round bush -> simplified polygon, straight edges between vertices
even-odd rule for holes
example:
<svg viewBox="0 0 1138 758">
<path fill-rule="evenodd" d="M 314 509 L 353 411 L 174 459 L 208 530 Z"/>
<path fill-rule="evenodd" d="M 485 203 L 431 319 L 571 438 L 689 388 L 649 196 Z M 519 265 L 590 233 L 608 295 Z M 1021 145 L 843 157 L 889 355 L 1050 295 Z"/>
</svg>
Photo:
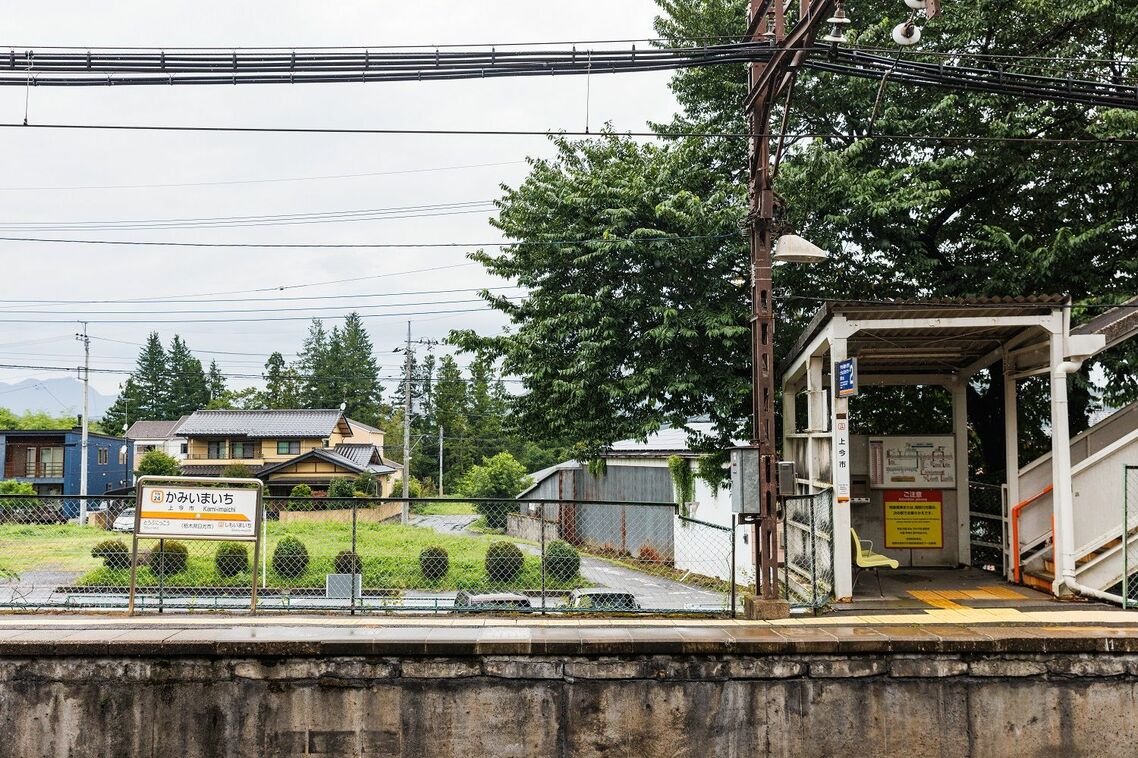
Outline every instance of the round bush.
<svg viewBox="0 0 1138 758">
<path fill-rule="evenodd" d="M 355 489 L 354 480 L 345 478 L 338 478 L 331 481 L 328 491 L 328 498 L 350 498 L 354 496 Z"/>
<path fill-rule="evenodd" d="M 549 544 L 546 549 L 545 563 L 547 575 L 555 580 L 564 582 L 572 580 L 578 575 L 580 568 L 580 557 L 578 551 L 570 544 L 560 539 Z"/>
<path fill-rule="evenodd" d="M 91 553 L 92 557 L 103 560 L 107 569 L 125 569 L 130 567 L 130 551 L 124 542 L 120 540 L 104 540 L 93 547 Z"/>
<path fill-rule="evenodd" d="M 309 562 L 309 557 L 307 549 L 299 539 L 291 536 L 286 536 L 276 545 L 272 557 L 272 566 L 277 575 L 283 578 L 292 579 L 302 576 L 307 569 Z"/>
<path fill-rule="evenodd" d="M 313 492 L 310 486 L 302 483 L 293 487 L 290 492 L 290 498 L 286 503 L 286 509 L 289 511 L 310 511 L 314 509 L 314 504 L 311 499 Z"/>
<path fill-rule="evenodd" d="M 186 569 L 188 561 L 188 550 L 185 544 L 167 539 L 163 544 L 152 549 L 148 558 L 148 566 L 154 575 L 164 577 L 180 573 Z"/>
<path fill-rule="evenodd" d="M 217 572 L 221 577 L 233 577 L 247 570 L 249 565 L 249 559 L 247 547 L 239 543 L 223 542 L 217 548 L 215 555 L 215 564 Z"/>
<path fill-rule="evenodd" d="M 445 577 L 449 570 L 449 554 L 444 548 L 437 546 L 429 546 L 421 551 L 419 557 L 419 563 L 422 574 L 429 581 L 437 581 Z"/>
<path fill-rule="evenodd" d="M 522 551 L 515 545 L 509 542 L 499 541 L 490 545 L 486 556 L 485 565 L 488 578 L 493 582 L 508 582 L 516 578 L 521 571 L 524 563 L 524 557 Z"/>
<path fill-rule="evenodd" d="M 349 550 L 338 552 L 334 560 L 334 569 L 336 574 L 358 574 L 362 573 L 362 563 L 360 557 L 355 553 Z"/>
</svg>

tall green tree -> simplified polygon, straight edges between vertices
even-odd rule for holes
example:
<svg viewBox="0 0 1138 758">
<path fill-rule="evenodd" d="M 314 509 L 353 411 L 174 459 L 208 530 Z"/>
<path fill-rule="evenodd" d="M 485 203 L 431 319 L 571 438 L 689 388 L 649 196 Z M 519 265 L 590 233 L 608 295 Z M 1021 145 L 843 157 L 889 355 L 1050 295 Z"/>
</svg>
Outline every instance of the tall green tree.
<svg viewBox="0 0 1138 758">
<path fill-rule="evenodd" d="M 262 398 L 264 407 L 271 409 L 288 409 L 301 407 L 300 394 L 300 383 L 294 371 L 286 362 L 280 352 L 273 352 L 266 361 L 262 376 L 265 382 L 265 387 Z"/>
<path fill-rule="evenodd" d="M 211 361 L 207 375 L 207 386 L 209 397 L 211 402 L 217 401 L 225 396 L 227 392 L 227 384 L 225 378 L 215 360 Z"/>
<path fill-rule="evenodd" d="M 329 337 L 321 319 L 313 319 L 298 356 L 297 367 L 300 378 L 300 398 L 304 408 L 336 408 L 344 399 L 335 397 L 335 388 L 330 386 L 330 352 Z"/>
<path fill-rule="evenodd" d="M 1126 142 L 1068 144 L 1004 138 L 1094 139 L 1131 135 L 1138 131 L 1138 113 L 886 83 L 875 108 L 880 83 L 803 70 L 788 117 L 789 133 L 825 136 L 792 138 L 775 185 L 789 227 L 832 252 L 825 265 L 776 269 L 779 355 L 784 355 L 821 298 L 944 297 L 1062 293 L 1081 303 L 1113 302 L 1133 292 L 1138 215 L 1132 166 L 1138 163 L 1138 145 Z M 529 177 L 503 195 L 498 226 L 516 244 L 499 252 L 474 255 L 489 271 L 530 288 L 522 303 L 484 295 L 514 322 L 510 334 L 488 337 L 459 332 L 454 339 L 467 350 L 486 350 L 526 383 L 515 408 L 524 431 L 573 440 L 587 451 L 694 416 L 710 416 L 725 437 L 745 433 L 749 401 L 748 291 L 728 283 L 746 277 L 747 251 L 743 236 L 635 244 L 622 239 L 730 234 L 746 214 L 747 141 L 733 138 L 681 137 L 653 147 L 610 135 L 590 142 L 558 141 L 556 159 L 532 161 Z M 1008 63 L 1020 69 L 1068 76 L 1074 58 L 1134 58 L 1138 53 L 1138 8 L 1118 2 L 1059 4 L 1030 0 L 1017 4 L 1013 21 L 1003 0 L 958 0 L 925 26 L 920 51 L 954 55 L 1029 55 L 1043 58 Z M 747 131 L 741 107 L 747 89 L 744 65 L 685 69 L 671 83 L 681 110 L 668 126 L 680 131 L 725 134 Z M 659 0 L 661 45 L 681 45 L 744 34 L 747 0 Z M 970 412 L 988 473 L 1003 468 L 1002 383 L 979 376 L 969 390 Z M 886 45 L 905 8 L 894 0 L 865 0 L 851 5 L 858 45 Z M 1100 359 L 1115 403 L 1138 397 L 1138 351 L 1122 349 Z M 1093 400 L 1085 375 L 1072 383 L 1073 430 L 1084 425 Z M 950 140 L 874 138 L 873 134 L 949 136 Z M 1020 428 L 1046 432 L 1046 417 L 1036 414 Z M 586 244 L 550 244 L 543 240 L 606 239 Z M 1118 76 L 1100 67 L 1093 76 Z"/>
<path fill-rule="evenodd" d="M 330 343 L 330 362 L 329 371 L 333 374 L 331 386 L 345 404 L 345 413 L 351 417 L 368 424 L 375 424 L 379 421 L 382 397 L 382 387 L 372 341 L 358 314 L 353 312 L 347 316 L 343 325 L 334 329 Z"/>
<path fill-rule="evenodd" d="M 166 418 L 175 419 L 205 407 L 211 399 L 206 374 L 199 359 L 193 356 L 185 342 L 179 335 L 174 335 L 167 356 L 167 364 L 169 376 L 167 405 L 165 410 Z"/>
</svg>

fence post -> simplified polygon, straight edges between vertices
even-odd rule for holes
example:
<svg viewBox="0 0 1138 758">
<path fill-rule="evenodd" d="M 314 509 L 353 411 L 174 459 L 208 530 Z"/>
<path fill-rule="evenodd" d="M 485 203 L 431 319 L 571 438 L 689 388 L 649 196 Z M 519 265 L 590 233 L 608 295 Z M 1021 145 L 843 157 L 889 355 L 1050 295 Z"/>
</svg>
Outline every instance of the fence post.
<svg viewBox="0 0 1138 758">
<path fill-rule="evenodd" d="M 736 587 L 736 551 L 737 529 L 738 525 L 736 515 L 730 513 L 731 525 L 730 539 L 731 543 L 730 566 L 731 577 L 730 578 L 730 617 L 735 620 L 737 614 L 736 605 L 737 600 L 736 595 L 737 590 Z"/>
<path fill-rule="evenodd" d="M 811 496 L 810 501 L 810 519 L 809 523 L 810 529 L 811 563 L 811 600 L 815 612 L 819 606 L 818 599 L 818 590 L 816 556 L 817 539 L 816 528 L 816 512 L 817 496 Z"/>
<path fill-rule="evenodd" d="M 350 580 L 350 615 L 355 615 L 356 595 L 356 582 L 358 557 L 357 552 L 357 499 L 353 498 L 351 512 L 351 548 L 352 560 L 350 561 L 352 569 Z M 362 593 L 362 580 L 361 582 L 361 595 Z"/>
<path fill-rule="evenodd" d="M 545 503 L 543 500 L 539 505 L 540 556 L 541 590 L 541 615 L 546 615 L 546 536 Z"/>
<path fill-rule="evenodd" d="M 780 495 L 779 500 L 782 506 L 783 526 L 783 553 L 784 585 L 783 592 L 785 600 L 789 603 L 790 599 L 789 566 L 790 562 L 789 549 L 789 520 L 786 507 L 786 502 Z"/>
<path fill-rule="evenodd" d="M 1123 608 L 1127 609 L 1129 605 L 1129 524 L 1128 515 L 1129 481 L 1130 468 L 1124 465 L 1123 470 L 1123 508 L 1122 531 L 1121 535 L 1124 567 L 1122 581 L 1122 590 Z"/>
<path fill-rule="evenodd" d="M 158 611 L 159 615 L 163 613 L 164 595 L 164 575 L 166 572 L 168 563 L 164 547 L 164 539 L 160 539 L 158 552 L 159 574 L 159 588 Z"/>
</svg>

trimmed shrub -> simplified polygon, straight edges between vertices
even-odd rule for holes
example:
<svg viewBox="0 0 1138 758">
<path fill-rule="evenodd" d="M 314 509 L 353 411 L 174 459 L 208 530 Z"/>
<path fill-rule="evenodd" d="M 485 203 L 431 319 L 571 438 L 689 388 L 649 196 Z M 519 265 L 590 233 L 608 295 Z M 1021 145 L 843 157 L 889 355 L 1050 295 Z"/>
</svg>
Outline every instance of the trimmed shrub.
<svg viewBox="0 0 1138 758">
<path fill-rule="evenodd" d="M 233 577 L 247 570 L 249 566 L 249 559 L 247 547 L 243 544 L 230 542 L 224 542 L 218 545 L 215 554 L 215 566 L 218 573 L 221 577 Z"/>
<path fill-rule="evenodd" d="M 166 539 L 160 546 L 156 546 L 149 552 L 147 564 L 153 574 L 163 577 L 178 574 L 186 569 L 188 561 L 188 548 L 183 543 Z"/>
<path fill-rule="evenodd" d="M 338 574 L 358 574 L 362 573 L 362 563 L 360 557 L 355 553 L 349 550 L 338 552 L 334 560 L 334 571 Z"/>
<path fill-rule="evenodd" d="M 485 561 L 487 575 L 491 581 L 506 582 L 515 579 L 522 569 L 524 562 L 524 556 L 521 550 L 513 543 L 502 541 L 492 543 L 488 549 Z"/>
<path fill-rule="evenodd" d="M 545 563 L 547 575 L 555 580 L 565 582 L 570 581 L 578 575 L 580 568 L 580 556 L 577 550 L 567 542 L 558 540 L 549 544 L 546 549 Z"/>
<path fill-rule="evenodd" d="M 313 492 L 310 486 L 302 483 L 294 486 L 290 492 L 290 499 L 286 501 L 285 508 L 289 511 L 310 511 L 314 510 L 315 504 L 311 499 L 313 496 Z"/>
<path fill-rule="evenodd" d="M 308 550 L 300 540 L 292 536 L 286 536 L 277 543 L 271 559 L 273 569 L 280 577 L 288 579 L 298 578 L 306 572 L 309 562 Z"/>
<path fill-rule="evenodd" d="M 437 581 L 445 577 L 449 570 L 449 554 L 445 549 L 439 546 L 429 546 L 421 551 L 419 557 L 420 570 L 425 578 L 429 581 Z"/>
<path fill-rule="evenodd" d="M 331 481 L 328 491 L 328 498 L 350 498 L 354 497 L 355 486 L 354 485 L 354 480 L 346 478 L 338 478 Z"/>
<path fill-rule="evenodd" d="M 104 540 L 95 545 L 91 552 L 92 557 L 103 560 L 105 566 L 109 569 L 126 569 L 130 567 L 130 550 L 122 540 Z"/>
</svg>

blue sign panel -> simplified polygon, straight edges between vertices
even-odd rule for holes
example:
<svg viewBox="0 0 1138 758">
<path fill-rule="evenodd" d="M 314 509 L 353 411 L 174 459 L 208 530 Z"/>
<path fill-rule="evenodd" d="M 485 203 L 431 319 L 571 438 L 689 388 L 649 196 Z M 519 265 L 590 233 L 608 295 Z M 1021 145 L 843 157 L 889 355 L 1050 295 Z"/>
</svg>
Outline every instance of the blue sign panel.
<svg viewBox="0 0 1138 758">
<path fill-rule="evenodd" d="M 837 387 L 837 397 L 848 397 L 858 395 L 857 366 L 857 358 L 851 358 L 838 362 L 836 367 Z"/>
</svg>

